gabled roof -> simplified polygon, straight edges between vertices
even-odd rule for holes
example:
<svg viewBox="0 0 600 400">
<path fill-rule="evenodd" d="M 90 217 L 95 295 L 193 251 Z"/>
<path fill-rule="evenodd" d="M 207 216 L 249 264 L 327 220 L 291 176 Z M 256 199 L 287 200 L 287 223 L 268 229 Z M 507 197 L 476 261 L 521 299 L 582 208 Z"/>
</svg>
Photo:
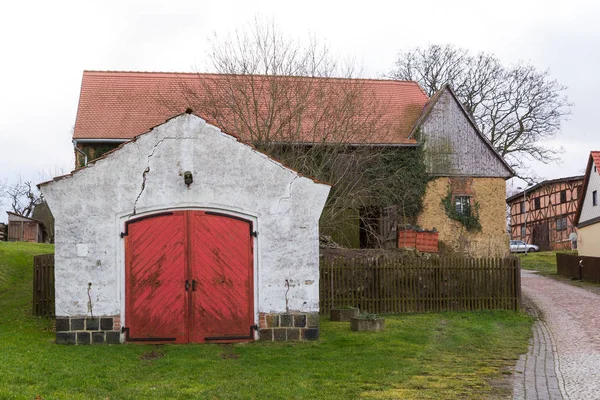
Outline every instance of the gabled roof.
<svg viewBox="0 0 600 400">
<path fill-rule="evenodd" d="M 131 138 L 132 139 L 127 139 L 115 148 L 104 153 L 99 157 L 95 158 L 82 167 L 77 168 L 69 173 L 54 177 L 50 180 L 39 183 L 36 185 L 38 189 L 52 183 L 63 179 L 72 177 L 75 173 L 92 167 L 95 163 L 108 157 L 114 153 L 120 151 L 123 147 L 132 142 L 134 142 L 141 136 L 149 133 L 160 126 L 183 115 L 190 114 L 203 120 L 205 120 L 189 110 L 184 113 L 172 116 L 164 121 L 162 123 L 152 127 L 146 131 Z M 286 169 L 294 172 L 299 176 L 304 177 L 311 180 L 315 183 L 331 186 L 331 184 L 303 174 L 295 169 L 288 166 L 277 160 L 267 153 L 258 149 L 251 143 L 243 140 L 237 136 L 221 131 L 225 135 L 232 137 L 238 142 L 249 147 L 254 151 L 262 154 L 271 160 L 277 163 Z M 215 127 L 219 131 L 219 127 Z M 34 220 L 41 223 L 43 222 Z"/>
<path fill-rule="evenodd" d="M 356 143 L 407 145 L 416 144 L 416 140 L 408 137 L 429 98 L 416 82 L 387 80 L 260 76 L 260 75 L 245 76 L 191 73 L 90 71 L 84 70 L 76 122 L 73 135 L 73 139 L 128 139 L 147 131 L 152 127 L 160 124 L 172 115 L 181 113 L 189 108 L 212 124 L 226 131 L 233 130 L 228 126 L 221 126 L 193 103 L 200 102 L 207 96 L 206 91 L 231 96 L 231 79 L 238 79 L 242 82 L 252 81 L 267 88 L 274 81 L 305 85 L 325 82 L 331 90 L 347 91 L 357 85 L 380 105 L 384 113 L 377 118 L 388 127 L 370 132 L 368 138 L 355 138 Z M 331 141 L 327 138 L 316 138 L 311 130 L 315 121 L 302 121 L 298 142 Z M 258 102 L 267 102 L 269 98 L 258 95 Z M 236 115 L 223 115 L 224 119 L 235 120 Z M 231 114 L 225 107 L 222 112 Z M 373 118 L 366 115 L 360 118 Z M 266 108 L 259 104 L 260 109 Z"/>
<path fill-rule="evenodd" d="M 579 221 L 583 205 L 584 200 L 587 192 L 587 188 L 589 183 L 590 176 L 592 172 L 592 166 L 596 166 L 596 170 L 594 173 L 600 174 L 600 151 L 591 151 L 588 159 L 583 186 L 582 194 L 578 201 L 578 205 L 576 214 L 575 218 L 573 222 L 576 227 L 579 223 Z"/>
<path fill-rule="evenodd" d="M 473 119 L 470 113 L 465 108 L 461 101 L 460 102 L 454 91 L 449 84 L 444 84 L 429 100 L 425 106 L 424 110 L 415 124 L 408 138 L 414 138 L 417 132 L 425 122 L 444 92 L 449 92 L 454 100 L 459 106 L 462 112 L 481 139 L 514 177 L 515 172 L 512 168 L 503 158 L 498 152 L 487 138 L 481 131 Z"/>
<path fill-rule="evenodd" d="M 523 198 L 524 192 L 532 192 L 538 189 L 538 188 L 557 183 L 560 183 L 572 181 L 583 180 L 585 176 L 573 176 L 571 177 L 560 178 L 549 180 L 543 181 L 525 189 L 525 190 L 511 196 L 506 199 L 506 202 L 509 203 L 515 200 Z"/>
</svg>

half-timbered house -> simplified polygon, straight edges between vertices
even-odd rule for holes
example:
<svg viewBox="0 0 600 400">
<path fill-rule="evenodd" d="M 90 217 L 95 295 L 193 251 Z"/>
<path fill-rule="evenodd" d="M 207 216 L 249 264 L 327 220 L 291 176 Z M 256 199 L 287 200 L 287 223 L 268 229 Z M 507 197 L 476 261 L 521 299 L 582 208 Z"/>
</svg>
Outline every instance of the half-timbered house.
<svg viewBox="0 0 600 400">
<path fill-rule="evenodd" d="M 575 176 L 544 181 L 509 197 L 506 201 L 510 209 L 510 228 L 511 238 L 521 240 L 538 246 L 543 250 L 557 250 L 570 248 L 569 235 L 576 230 L 575 220 L 579 199 L 582 194 L 583 176 Z"/>
</svg>

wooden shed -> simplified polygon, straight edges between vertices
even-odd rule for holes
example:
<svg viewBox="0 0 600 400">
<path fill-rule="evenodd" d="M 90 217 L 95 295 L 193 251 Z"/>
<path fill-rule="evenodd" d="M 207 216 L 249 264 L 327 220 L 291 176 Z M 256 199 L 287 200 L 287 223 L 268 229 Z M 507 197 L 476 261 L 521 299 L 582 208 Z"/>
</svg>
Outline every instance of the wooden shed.
<svg viewBox="0 0 600 400">
<path fill-rule="evenodd" d="M 22 216 L 12 212 L 7 212 L 8 216 L 8 241 L 43 242 L 43 226 L 42 222 L 34 219 Z"/>
</svg>

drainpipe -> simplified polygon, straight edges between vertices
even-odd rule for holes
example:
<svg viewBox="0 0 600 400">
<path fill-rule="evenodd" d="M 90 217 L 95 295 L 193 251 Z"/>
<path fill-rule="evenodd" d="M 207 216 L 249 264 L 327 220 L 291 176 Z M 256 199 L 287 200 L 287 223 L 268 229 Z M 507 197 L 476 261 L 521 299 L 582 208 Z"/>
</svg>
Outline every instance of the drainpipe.
<svg viewBox="0 0 600 400">
<path fill-rule="evenodd" d="M 87 155 L 81 150 L 77 148 L 77 140 L 73 139 L 72 141 L 74 149 L 82 155 L 84 156 L 84 166 L 86 166 L 88 161 L 87 159 Z"/>
</svg>

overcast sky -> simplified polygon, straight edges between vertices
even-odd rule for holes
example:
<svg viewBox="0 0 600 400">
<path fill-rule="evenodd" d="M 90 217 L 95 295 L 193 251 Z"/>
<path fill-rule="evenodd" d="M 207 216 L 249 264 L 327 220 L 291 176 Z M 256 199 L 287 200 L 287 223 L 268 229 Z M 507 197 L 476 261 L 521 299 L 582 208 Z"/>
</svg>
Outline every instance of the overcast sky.
<svg viewBox="0 0 600 400">
<path fill-rule="evenodd" d="M 587 0 L 551 1 L 505 0 L 501 2 L 430 0 L 426 2 L 382 1 L 237 1 L 112 1 L 92 2 L 52 1 L 4 2 L 0 27 L 0 180 L 11 182 L 18 176 L 38 183 L 52 175 L 71 171 L 73 164 L 71 135 L 76 113 L 83 69 L 192 72 L 207 70 L 206 56 L 213 33 L 223 37 L 259 17 L 271 20 L 287 35 L 305 40 L 311 34 L 328 44 L 334 53 L 362 64 L 368 77 L 380 77 L 391 69 L 398 50 L 420 46 L 450 43 L 476 53 L 480 51 L 494 53 L 507 65 L 523 60 L 541 69 L 549 69 L 552 76 L 569 89 L 565 92 L 574 104 L 571 115 L 552 145 L 565 148 L 561 164 L 532 165 L 538 176 L 548 179 L 583 174 L 589 150 L 600 150 L 600 137 L 595 118 L 600 111 L 596 99 L 600 89 L 597 70 L 600 65 L 600 1 Z M 0 210 L 0 221 L 6 221 L 6 204 Z"/>
</svg>

